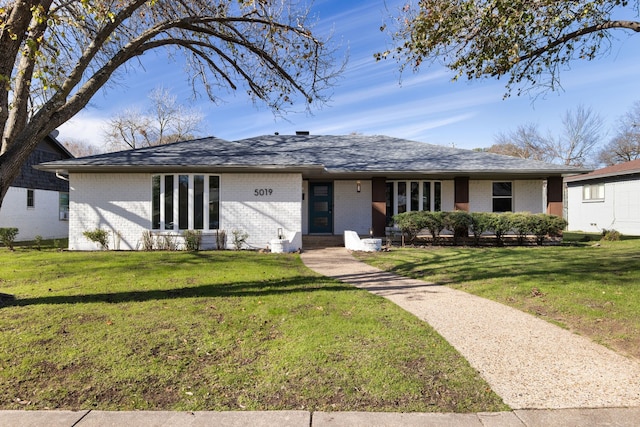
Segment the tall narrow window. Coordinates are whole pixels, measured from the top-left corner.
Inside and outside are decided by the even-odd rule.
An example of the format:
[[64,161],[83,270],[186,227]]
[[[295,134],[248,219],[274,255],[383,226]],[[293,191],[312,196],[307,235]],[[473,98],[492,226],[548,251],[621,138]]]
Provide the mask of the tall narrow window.
[[419,203],[420,199],[419,195],[420,187],[418,182],[411,182],[410,187],[411,196],[410,201],[410,210],[413,211],[418,211],[419,209]]
[[209,179],[209,229],[219,229],[219,190],[220,186],[219,177],[215,176],[210,176]]
[[34,190],[32,189],[28,189],[27,192],[27,199],[26,204],[27,202],[27,208],[34,208],[35,204],[34,195]]
[[193,228],[197,230],[203,229],[204,225],[204,214],[203,210],[204,204],[204,175],[194,175],[194,193]]
[[441,189],[442,187],[441,182],[434,182],[434,211],[441,211],[442,209],[442,202]]
[[512,212],[512,182],[494,182],[492,187],[493,205],[493,212]]
[[174,175],[165,175],[164,200],[164,213],[165,229],[173,230],[174,226]]
[[152,229],[160,229],[160,206],[161,188],[160,186],[161,178],[158,174],[152,177]]
[[387,226],[393,226],[393,219],[395,203],[394,194],[394,182],[386,182],[386,220]]
[[407,193],[406,189],[407,187],[406,182],[398,182],[397,185],[398,192],[397,211],[398,214],[406,212],[407,208]]
[[178,202],[179,213],[178,222],[178,227],[181,231],[189,228],[189,175],[179,175]]
[[422,210],[426,211],[430,211],[431,209],[431,183],[429,182],[423,182],[422,206]]
[[65,192],[60,192],[59,195],[59,219],[62,221],[68,221],[69,205],[69,193]]

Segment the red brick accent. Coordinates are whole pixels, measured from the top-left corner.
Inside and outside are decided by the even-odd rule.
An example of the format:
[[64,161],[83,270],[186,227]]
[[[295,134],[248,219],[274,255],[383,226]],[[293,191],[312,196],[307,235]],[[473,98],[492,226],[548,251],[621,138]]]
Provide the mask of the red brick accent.
[[469,177],[454,177],[454,210],[469,211]]
[[386,178],[372,178],[372,225],[373,235],[376,237],[385,237],[386,217]]
[[547,214],[563,217],[563,177],[548,177],[547,180]]

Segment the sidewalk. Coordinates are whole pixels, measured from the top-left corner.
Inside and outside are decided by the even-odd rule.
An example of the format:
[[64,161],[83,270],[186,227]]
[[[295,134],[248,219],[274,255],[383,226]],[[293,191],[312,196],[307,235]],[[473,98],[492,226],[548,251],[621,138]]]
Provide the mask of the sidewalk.
[[0,411],[0,426],[15,427],[102,427],[106,426],[165,427],[195,427],[199,426],[250,427],[382,427],[392,426],[413,427],[550,427],[585,426],[607,426],[636,427],[640,418],[640,408],[617,409],[520,410],[509,412],[472,414],[407,413],[320,412],[296,411],[242,412],[193,412],[145,411],[123,412],[88,411]]

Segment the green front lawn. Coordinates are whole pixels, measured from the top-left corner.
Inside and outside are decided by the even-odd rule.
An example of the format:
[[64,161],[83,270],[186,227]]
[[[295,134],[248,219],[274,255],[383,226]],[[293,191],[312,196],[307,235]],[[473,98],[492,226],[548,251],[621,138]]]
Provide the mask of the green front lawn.
[[[640,358],[640,239],[615,242],[590,242],[563,246],[486,248],[394,248],[390,253],[358,254],[359,258],[375,266],[407,276],[450,286],[521,309],[567,328],[626,354]],[[575,235],[575,241],[587,240]]]
[[318,275],[305,268],[297,255],[242,252],[111,252],[71,253],[22,247],[13,252],[0,248],[0,409],[91,409],[114,410],[148,409],[159,410],[273,410],[277,409],[476,412],[508,409],[465,360],[427,325],[384,299]]

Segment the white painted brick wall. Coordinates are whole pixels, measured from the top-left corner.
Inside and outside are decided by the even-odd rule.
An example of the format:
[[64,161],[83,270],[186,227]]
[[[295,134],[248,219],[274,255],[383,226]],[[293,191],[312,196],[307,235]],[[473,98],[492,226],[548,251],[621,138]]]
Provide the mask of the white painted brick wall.
[[[263,248],[267,246],[270,240],[277,238],[278,228],[282,228],[286,237],[296,234],[295,241],[291,244],[298,249],[302,246],[302,222],[301,207],[302,179],[301,174],[288,174],[264,173],[260,174],[225,174],[221,176],[220,228],[226,230],[228,237],[228,247],[232,248],[232,229],[245,230],[249,235],[247,243],[250,247]],[[272,194],[255,196],[255,190],[273,190]]]
[[334,235],[343,235],[345,230],[354,231],[360,235],[368,235],[372,222],[372,186],[371,181],[361,180],[361,192],[357,192],[357,180],[334,181]]
[[[545,211],[543,204],[543,180],[517,180],[513,181],[513,206],[515,212],[522,212],[541,213]],[[469,208],[471,212],[492,212],[492,184],[495,180],[469,180]]]
[[513,185],[514,199],[514,211],[519,212],[542,213],[546,211],[546,207],[544,205],[543,180],[515,180]]
[[61,238],[67,238],[69,231],[69,222],[59,220],[59,195],[58,191],[34,190],[34,208],[27,208],[27,188],[10,187],[4,199],[0,211],[0,227],[14,227],[20,229],[16,241],[27,241],[34,240],[35,236],[39,235],[46,239]]
[[[70,235],[69,248],[73,250],[93,250],[97,247],[81,234],[88,229],[102,228],[121,233],[120,250],[139,250],[143,231],[151,228],[151,174],[71,174],[70,193]],[[247,242],[250,247],[266,247],[271,239],[277,238],[277,229],[282,228],[286,237],[295,236],[294,247],[301,247],[301,194],[302,182],[300,174],[224,174],[220,176],[220,228],[227,232],[228,247],[232,248],[232,229],[245,230],[249,235]],[[256,196],[255,189],[273,189],[272,195]],[[116,248],[112,238],[109,247]]]
[[86,239],[82,233],[87,230],[99,228],[110,230],[109,248],[117,249],[114,239],[116,230],[122,235],[119,250],[134,250],[139,248],[143,231],[151,229],[151,174],[79,174],[75,173],[70,175],[70,197],[69,250],[96,250],[96,244]]
[[453,180],[443,180],[441,186],[441,211],[453,211],[455,208],[455,197],[454,188],[455,188]]

